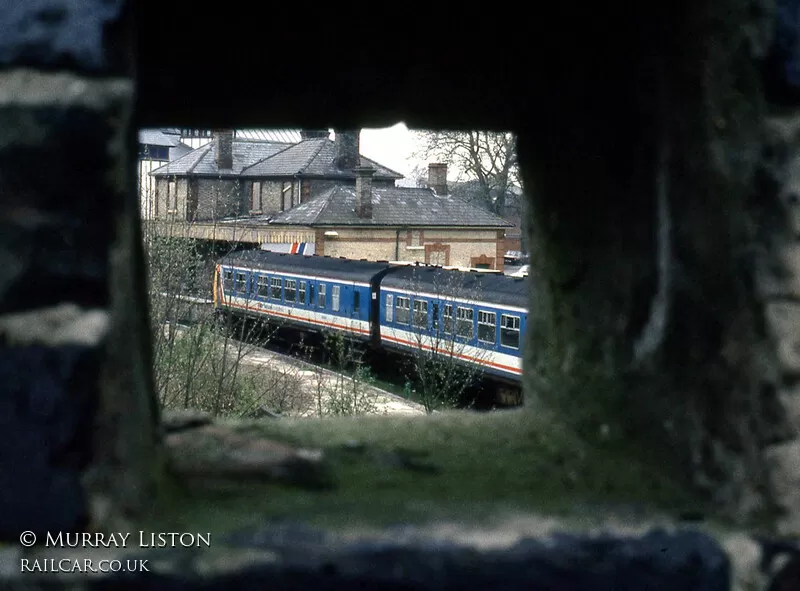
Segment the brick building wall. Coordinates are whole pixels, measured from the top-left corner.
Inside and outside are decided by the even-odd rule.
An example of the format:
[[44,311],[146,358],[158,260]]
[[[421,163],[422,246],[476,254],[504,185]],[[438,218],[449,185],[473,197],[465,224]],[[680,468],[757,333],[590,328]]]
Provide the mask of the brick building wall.
[[[380,260],[398,260],[425,263],[470,266],[473,260],[482,256],[490,258],[492,267],[502,270],[502,253],[498,258],[496,254],[504,248],[502,230],[449,229],[397,229],[393,228],[379,229],[328,228],[316,230],[316,253],[325,255],[355,259]],[[338,236],[325,236],[326,231],[336,231]]]

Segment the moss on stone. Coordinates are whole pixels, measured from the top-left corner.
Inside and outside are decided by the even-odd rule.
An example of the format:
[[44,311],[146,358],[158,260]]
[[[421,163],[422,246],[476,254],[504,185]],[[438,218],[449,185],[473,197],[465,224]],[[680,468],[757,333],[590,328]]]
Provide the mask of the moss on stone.
[[310,490],[303,487],[229,480],[225,488],[205,486],[203,482],[179,483],[162,499],[152,521],[154,527],[193,531],[228,531],[269,518],[290,517],[333,528],[427,522],[444,519],[479,521],[504,513],[533,512],[552,514],[574,514],[583,508],[595,506],[674,511],[697,508],[696,501],[658,467],[613,448],[590,447],[546,414],[520,410],[485,414],[450,412],[420,418],[398,417],[337,418],[296,420],[288,419],[231,423],[240,433],[265,437],[297,446],[323,449],[336,479],[331,490]]

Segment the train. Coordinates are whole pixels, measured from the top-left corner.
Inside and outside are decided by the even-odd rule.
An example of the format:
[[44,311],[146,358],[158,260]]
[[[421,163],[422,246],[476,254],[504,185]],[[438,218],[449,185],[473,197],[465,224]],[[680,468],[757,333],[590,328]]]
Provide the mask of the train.
[[213,301],[216,312],[259,318],[303,331],[337,333],[375,348],[410,355],[421,350],[447,357],[480,371],[498,384],[498,397],[501,404],[519,404],[523,348],[528,312],[528,279],[435,266],[338,258],[325,256],[278,253],[262,250],[232,252],[216,262],[213,283]]

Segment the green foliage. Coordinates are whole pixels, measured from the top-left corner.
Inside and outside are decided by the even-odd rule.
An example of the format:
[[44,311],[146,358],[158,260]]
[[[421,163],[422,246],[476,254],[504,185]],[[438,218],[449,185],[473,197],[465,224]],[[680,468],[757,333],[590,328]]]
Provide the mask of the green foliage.
[[[162,523],[173,522],[196,531],[229,530],[250,525],[255,514],[260,519],[273,516],[300,515],[309,522],[346,529],[362,524],[367,526],[445,519],[467,522],[522,512],[544,515],[560,514],[584,523],[612,507],[624,510],[698,510],[697,500],[677,483],[664,476],[659,466],[641,460],[625,451],[589,445],[548,412],[517,410],[494,413],[448,411],[421,417],[365,417],[355,422],[346,417],[319,419],[269,421],[240,427],[242,434],[260,436],[306,448],[321,448],[338,484],[330,491],[310,491],[292,487],[248,484],[221,496],[201,490],[179,498],[158,517]],[[417,469],[397,456],[416,458],[426,469]]]

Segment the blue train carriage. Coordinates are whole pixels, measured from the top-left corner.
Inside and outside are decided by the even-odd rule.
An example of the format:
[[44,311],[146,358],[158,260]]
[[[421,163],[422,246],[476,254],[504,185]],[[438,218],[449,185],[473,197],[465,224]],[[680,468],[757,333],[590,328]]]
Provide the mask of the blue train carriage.
[[429,267],[405,267],[395,269],[382,280],[380,294],[380,321],[382,346],[408,351],[421,347],[443,355],[452,355],[461,361],[478,367],[490,376],[518,385],[522,371],[522,342],[527,320],[528,288],[525,280],[502,276]]
[[370,324],[371,307],[376,307],[378,303],[372,301],[372,281],[388,268],[386,264],[326,257],[276,253],[260,250],[231,253],[222,259],[217,266],[214,302],[217,307],[268,319],[273,322],[313,331],[335,331],[359,340],[377,340],[377,327],[373,330]]

